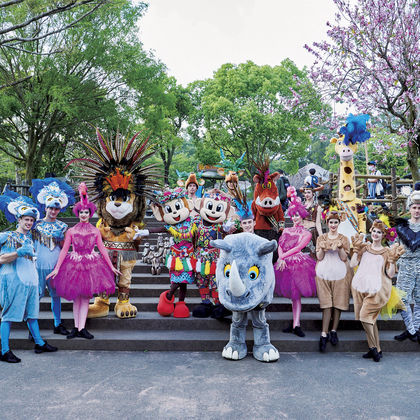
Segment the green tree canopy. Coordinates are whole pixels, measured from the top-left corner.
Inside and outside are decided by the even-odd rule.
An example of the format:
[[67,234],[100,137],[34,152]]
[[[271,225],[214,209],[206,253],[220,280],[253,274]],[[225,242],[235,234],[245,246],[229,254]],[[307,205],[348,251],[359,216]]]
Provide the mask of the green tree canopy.
[[310,141],[311,115],[325,109],[316,91],[307,78],[306,71],[298,69],[291,60],[286,59],[280,65],[272,67],[267,65],[259,66],[250,61],[238,65],[226,64],[216,71],[213,78],[191,84],[194,110],[191,115],[189,131],[199,149],[200,142],[205,151],[210,145],[213,149],[223,148],[227,158],[236,159],[245,151],[248,170],[252,172],[252,160],[260,160],[266,154],[273,158],[287,162],[287,171],[295,171],[298,166],[298,157],[304,154]]

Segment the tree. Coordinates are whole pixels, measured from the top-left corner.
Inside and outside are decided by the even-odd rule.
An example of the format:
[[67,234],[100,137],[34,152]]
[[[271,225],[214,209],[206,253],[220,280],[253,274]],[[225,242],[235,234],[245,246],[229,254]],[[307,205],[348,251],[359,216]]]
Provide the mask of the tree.
[[297,158],[304,152],[310,141],[311,114],[322,111],[323,107],[315,90],[309,81],[305,71],[299,70],[291,60],[286,59],[278,66],[259,66],[250,61],[239,65],[225,64],[215,72],[213,78],[193,84],[192,88],[194,110],[189,121],[191,125],[189,131],[196,142],[206,143],[223,149],[228,159],[236,159],[245,151],[248,171],[251,173],[253,169],[252,161],[259,160],[266,154],[272,158],[281,159],[290,163],[288,170],[297,169]]
[[[40,175],[43,169],[56,172],[63,168],[67,159],[66,149],[75,139],[90,139],[95,131],[87,123],[100,126],[104,132],[126,131],[127,127],[134,124],[136,116],[132,105],[134,94],[145,93],[154,77],[163,71],[163,66],[145,52],[137,37],[137,18],[145,9],[144,3],[133,7],[128,0],[119,0],[108,4],[85,18],[77,26],[28,44],[26,48],[39,52],[50,46],[59,46],[64,51],[50,56],[31,54],[13,49],[0,49],[0,85],[12,73],[20,78],[28,76],[27,80],[3,90],[0,94],[0,150],[14,160],[23,169],[27,180]],[[56,15],[58,28],[74,20],[74,16],[69,13]],[[136,92],[129,86],[135,84]],[[54,168],[49,167],[54,161]]]
[[413,0],[334,0],[338,10],[335,24],[328,23],[328,41],[314,43],[313,47],[305,46],[317,59],[311,70],[311,78],[322,90],[323,97],[340,102],[345,102],[355,107],[359,112],[373,114],[385,114],[388,118],[387,126],[390,133],[404,134],[407,151],[407,161],[415,180],[419,179],[420,123],[420,2]]
[[169,186],[169,179],[170,167],[176,152],[184,142],[183,133],[184,127],[191,109],[191,103],[188,89],[176,84],[176,80],[172,77],[168,77],[164,75],[160,78],[156,79],[155,88],[151,90],[152,96],[140,95],[138,97],[139,114],[145,122],[144,125],[147,129],[152,141],[153,146],[162,160],[164,168],[164,183]]

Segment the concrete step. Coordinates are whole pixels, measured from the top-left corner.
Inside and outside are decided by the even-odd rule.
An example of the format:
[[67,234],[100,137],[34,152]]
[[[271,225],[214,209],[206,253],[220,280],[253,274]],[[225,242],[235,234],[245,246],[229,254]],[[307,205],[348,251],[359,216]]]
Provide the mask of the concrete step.
[[[220,321],[209,318],[185,318],[161,317],[156,311],[156,304],[149,312],[143,309],[145,305],[138,304],[134,298],[131,303],[136,304],[139,311],[137,317],[125,320],[118,319],[114,313],[112,304],[110,313],[107,317],[92,319],[88,319],[87,323],[88,327],[99,329],[128,330],[136,329],[140,330],[188,330],[192,329],[196,330],[200,330],[204,332],[208,330],[229,328],[230,323],[229,318]],[[292,317],[291,311],[286,311],[282,312],[267,312],[267,318],[272,330],[281,331],[290,324]],[[322,326],[322,314],[318,312],[303,312],[301,315],[301,324],[304,331],[320,331]],[[355,321],[353,312],[343,312],[339,326],[340,330],[358,330],[361,326],[360,321]],[[394,331],[404,330],[404,324],[399,318],[391,320],[378,319],[378,328]],[[40,311],[39,320],[40,328],[47,328],[52,325],[53,316],[48,307],[47,308]],[[71,303],[63,308],[62,317],[64,323],[68,326],[72,325],[73,316]],[[17,328],[25,328],[25,323],[17,323]],[[190,310],[194,309],[194,305],[189,305]]]
[[[41,329],[41,336],[51,344],[56,346],[61,350],[97,350],[120,351],[221,351],[229,339],[229,330],[211,330],[207,331],[185,330],[170,331],[166,330],[117,330],[93,329],[89,331],[96,337],[92,340],[77,338],[69,340],[63,336],[53,334],[51,330]],[[308,331],[305,337],[299,338],[292,334],[287,334],[271,329],[271,342],[281,352],[318,352],[319,332],[312,332]],[[340,342],[335,347],[328,344],[326,352],[367,352],[367,344],[365,334],[361,329],[356,331],[339,331]],[[416,352],[420,350],[419,344],[407,340],[401,343],[394,340],[395,331],[380,331],[380,339],[385,358],[387,352]],[[12,329],[11,335],[10,346],[13,350],[32,349],[34,344],[27,339],[28,335],[27,330]],[[247,343],[249,351],[252,351],[253,339],[251,328],[247,330]]]

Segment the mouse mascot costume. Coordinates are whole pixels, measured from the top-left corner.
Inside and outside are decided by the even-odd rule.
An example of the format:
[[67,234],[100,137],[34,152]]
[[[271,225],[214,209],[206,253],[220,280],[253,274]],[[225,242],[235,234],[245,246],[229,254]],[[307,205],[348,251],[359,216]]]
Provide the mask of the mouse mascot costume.
[[[174,242],[166,259],[166,265],[169,271],[171,286],[169,291],[164,291],[160,296],[157,309],[159,314],[163,316],[168,316],[172,314],[176,318],[185,318],[190,316],[190,312],[184,301],[186,294],[188,284],[192,284],[195,278],[194,271],[196,264],[196,260],[194,254],[193,242],[194,236],[197,230],[195,223],[190,217],[191,210],[193,207],[192,201],[186,199],[187,192],[182,188],[176,188],[174,189],[165,191],[157,195],[158,205],[152,203],[152,209],[156,220],[165,223],[165,230],[172,235]],[[174,303],[174,293],[179,287],[179,301]]]
[[[144,161],[154,154],[147,147],[148,140],[139,140],[139,132],[130,139],[117,134],[114,140],[106,140],[97,129],[97,145],[84,143],[88,157],[72,160],[69,164],[77,164],[80,168],[79,177],[85,181],[92,201],[97,205],[97,213],[100,218],[97,226],[101,233],[104,244],[114,265],[122,274],[117,277],[118,298],[115,308],[116,316],[120,318],[131,318],[136,316],[138,309],[129,302],[132,269],[136,263],[138,245],[137,236],[137,230],[143,226],[143,221],[146,209],[146,198],[155,201],[155,190],[160,188],[158,180],[162,177],[160,170],[153,165],[144,165]],[[89,307],[88,318],[107,316],[109,311],[109,296],[104,294],[95,298],[94,304]]]
[[202,302],[193,311],[193,317],[204,318],[211,316],[217,319],[223,318],[227,313],[224,307],[220,304],[215,277],[217,260],[219,256],[219,249],[215,248],[210,245],[210,240],[222,239],[225,235],[223,223],[234,214],[234,210],[231,206],[231,198],[216,188],[204,193],[204,196],[196,201],[196,210],[199,214],[196,218],[197,231],[195,243],[195,253],[197,261],[196,270],[196,281]]

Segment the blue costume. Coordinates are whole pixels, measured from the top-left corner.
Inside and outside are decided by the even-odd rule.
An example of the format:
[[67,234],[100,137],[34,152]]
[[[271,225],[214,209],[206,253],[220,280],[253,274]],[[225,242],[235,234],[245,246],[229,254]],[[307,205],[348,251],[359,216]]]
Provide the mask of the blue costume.
[[[35,245],[35,249],[37,257],[36,264],[39,280],[39,301],[44,295],[47,286],[51,301],[51,307],[54,318],[54,333],[66,335],[69,333],[61,323],[61,299],[56,293],[55,289],[51,287],[50,280],[46,280],[47,275],[55,268],[61,249],[60,245],[64,240],[64,236],[68,227],[65,223],[58,220],[50,221],[43,219],[36,224],[33,234]],[[55,178],[46,178],[44,179],[33,179],[30,192],[38,202],[43,210],[47,208],[57,208],[61,211],[65,210],[68,205],[75,204],[74,191],[67,183]]]
[[[56,347],[51,346],[42,340],[37,320],[39,313],[38,284],[38,276],[34,260],[35,253],[34,246],[30,232],[22,232],[23,228],[19,227],[17,231],[0,233],[0,256],[5,255],[16,254],[11,261],[4,261],[0,269],[0,305],[3,309],[1,323],[1,353],[0,360],[11,363],[17,363],[21,360],[10,351],[9,342],[11,322],[17,322],[26,321],[35,342],[35,353],[57,351]],[[33,202],[28,198],[7,190],[0,198],[0,208],[5,214],[8,221],[14,221],[27,216],[36,220],[39,216],[39,212]]]

